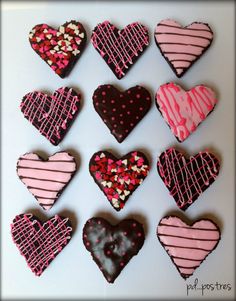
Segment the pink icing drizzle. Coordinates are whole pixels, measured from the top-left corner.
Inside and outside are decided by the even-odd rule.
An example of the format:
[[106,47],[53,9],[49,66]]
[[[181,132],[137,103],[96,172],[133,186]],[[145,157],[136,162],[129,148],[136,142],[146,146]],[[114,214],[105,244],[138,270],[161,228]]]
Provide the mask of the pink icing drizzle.
[[164,119],[169,125],[173,133],[178,139],[181,142],[185,140],[192,132],[196,130],[197,126],[202,122],[213,109],[217,102],[214,91],[207,87],[202,85],[197,86],[188,91],[183,90],[179,85],[173,83],[169,83],[161,86],[158,90],[156,96],[156,100],[158,107],[162,114]]
[[70,241],[72,228],[67,226],[68,218],[61,218],[60,216],[56,215],[41,226],[41,223],[34,219],[33,214],[23,214],[25,215],[15,217],[14,221],[11,225],[11,232],[13,241],[15,242],[20,252],[25,258],[30,269],[34,272],[36,276],[40,276],[45,268],[49,265],[50,261],[56,257],[61,251],[66,244]]

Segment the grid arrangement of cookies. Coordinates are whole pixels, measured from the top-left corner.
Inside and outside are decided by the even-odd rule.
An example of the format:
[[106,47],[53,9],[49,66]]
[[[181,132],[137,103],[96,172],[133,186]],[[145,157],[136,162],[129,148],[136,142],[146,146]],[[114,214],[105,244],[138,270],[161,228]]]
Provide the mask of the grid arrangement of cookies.
[[[83,228],[82,238],[84,245],[108,282],[113,283],[131,259],[138,254],[145,241],[145,233],[142,223],[135,219],[124,219],[114,225],[102,217],[95,216],[88,219]],[[206,149],[187,158],[185,154],[173,147],[163,150],[156,163],[158,173],[180,211],[186,211],[217,178],[220,168],[220,162],[216,155]],[[185,279],[191,276],[206,258],[217,246],[220,240],[220,229],[213,220],[204,218],[196,220],[190,225],[177,216],[170,215],[162,217],[157,226],[156,234],[159,241],[176,267],[179,274]],[[73,231],[72,224],[67,216],[56,215],[44,223],[31,213],[22,213],[15,217],[11,225],[12,239],[34,274],[39,277],[49,265],[70,241]],[[88,166],[90,174],[99,188],[114,210],[118,212],[124,209],[129,198],[132,203],[142,183],[148,175],[150,170],[149,160],[144,153],[138,150],[133,150],[119,158],[107,150],[98,150],[90,159]],[[203,84],[193,87],[187,91],[173,81],[160,86],[155,95],[155,102],[157,110],[167,124],[179,143],[183,142],[191,135],[213,110],[217,102],[215,91]],[[44,210],[50,210],[73,178],[77,170],[77,161],[69,152],[59,151],[45,160],[37,154],[28,152],[20,156],[17,162],[17,174],[26,187]],[[81,94],[70,87],[60,87],[51,96],[39,91],[28,92],[22,99],[20,108],[24,116],[54,147],[62,141],[72,125],[80,110]],[[137,85],[122,92],[110,83],[96,87],[93,96],[93,107],[118,143],[122,143],[148,112],[152,103],[152,98],[147,88]],[[184,27],[174,20],[166,19],[158,23],[154,31],[154,37],[157,48],[178,78],[182,77],[212,44],[213,32],[209,25],[201,22],[196,22]],[[93,29],[90,41],[111,70],[118,80],[122,79],[131,68],[140,58],[149,44],[150,38],[148,30],[141,22],[135,22],[120,30],[108,21],[104,21]],[[72,20],[55,29],[46,24],[38,24],[29,32],[29,41],[32,48],[61,79],[68,75],[86,47],[87,36],[83,25],[77,21]]]

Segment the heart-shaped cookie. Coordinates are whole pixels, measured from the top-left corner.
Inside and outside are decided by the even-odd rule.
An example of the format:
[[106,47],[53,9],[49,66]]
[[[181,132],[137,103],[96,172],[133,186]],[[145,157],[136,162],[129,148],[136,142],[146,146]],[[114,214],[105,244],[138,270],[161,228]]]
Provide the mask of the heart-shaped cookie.
[[69,129],[73,121],[77,115],[80,107],[81,95],[77,93],[71,88],[66,87],[62,87],[55,91],[51,97],[46,94],[41,92],[34,91],[29,93],[24,96],[21,103],[20,108],[25,118],[31,122],[38,131],[44,136],[54,145],[58,145],[62,140]]
[[125,75],[130,68],[137,60],[149,44],[149,37],[147,28],[138,22],[127,25],[124,29],[120,30],[108,21],[104,21],[104,22],[97,25],[94,29],[91,38],[92,43],[95,48],[106,62],[117,78],[120,79],[125,76]]
[[80,56],[83,50],[86,43],[86,32],[82,24],[73,20],[62,25],[57,29],[52,28],[46,24],[38,24],[30,31],[29,36],[29,41],[34,51],[49,65],[52,70],[62,78],[68,75],[74,65]]
[[40,276],[57,255],[61,252],[63,248],[67,245],[71,238],[72,231],[71,224],[68,218],[63,217],[56,215],[43,224],[32,214],[28,213],[29,214],[21,214],[16,216],[13,221],[11,225],[11,232],[13,240],[20,252],[24,257],[29,267],[36,276]]
[[211,153],[207,151],[203,152],[200,152],[194,156],[192,156],[188,159],[180,152],[173,148],[169,148],[161,154],[158,160],[157,165],[157,169],[161,178],[170,192],[170,194],[174,199],[178,207],[182,210],[186,210],[215,180],[219,173],[220,167],[220,163],[218,159]]
[[140,249],[142,248],[145,238],[144,230],[142,225],[134,219],[127,219],[123,220],[118,224],[114,226],[104,219],[99,217],[97,218],[92,218],[87,221],[83,229],[83,242],[86,248],[91,254],[93,259],[96,263],[109,283],[113,283],[123,269],[133,256],[137,255]]
[[213,39],[213,32],[208,24],[199,22],[195,22],[183,28],[177,21],[166,19],[157,24],[155,31],[155,39],[156,43],[162,54],[176,75],[178,77],[182,77],[185,73],[192,65],[196,61],[200,58],[205,51],[209,48]]
[[206,258],[217,246],[221,238],[220,230],[214,222],[208,219],[202,219],[195,222],[191,225],[188,225],[179,218],[175,216],[168,216],[161,219],[157,228],[157,236],[160,242],[172,260],[180,274],[185,279],[191,276],[194,272]]
[[156,94],[156,105],[158,109],[162,115],[164,119],[179,142],[183,142],[190,134],[196,130],[199,124],[203,122],[206,118],[213,110],[217,102],[215,94],[213,90],[203,85],[196,86],[192,88],[188,91],[186,91],[176,84],[171,82],[160,86]]
[[52,207],[65,188],[71,180],[76,171],[76,162],[73,156],[72,156],[66,152],[59,152],[49,157],[46,161],[36,154],[32,153],[28,153],[23,155],[18,159],[17,166],[17,173],[20,179],[37,200],[39,204],[43,209],[48,210]]
[[143,181],[149,173],[149,163],[147,158],[142,152],[136,151],[131,152],[127,154],[119,159],[109,152],[105,151],[100,151],[95,153],[90,160],[89,167],[89,171],[95,182],[100,188],[106,196],[108,200],[115,210],[120,211],[124,206],[130,196]]
[[144,88],[140,86],[136,86],[129,89],[123,92],[121,92],[112,85],[100,85],[95,91],[93,95],[93,101],[94,107],[97,112],[100,116],[118,142],[122,142],[147,113],[151,105],[151,96],[149,92]]

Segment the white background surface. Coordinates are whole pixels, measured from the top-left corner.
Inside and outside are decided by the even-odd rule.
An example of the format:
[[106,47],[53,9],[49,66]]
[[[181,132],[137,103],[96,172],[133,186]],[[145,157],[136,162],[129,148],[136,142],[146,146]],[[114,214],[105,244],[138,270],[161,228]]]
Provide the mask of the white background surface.
[[[63,2],[52,3],[5,3],[3,7],[2,50],[2,177],[2,297],[8,298],[186,298],[186,284],[192,284],[197,276],[200,283],[230,283],[234,287],[234,242],[235,238],[234,221],[234,84],[234,3],[225,1],[185,2],[102,2]],[[154,105],[146,116],[121,145],[117,142],[95,111],[92,104],[92,94],[98,85],[110,83],[122,89],[126,89],[137,84],[142,85],[150,90],[153,96],[160,85],[171,80],[188,89],[197,84],[207,84],[217,91],[219,102],[214,111],[200,127],[181,146],[175,139]],[[73,19],[78,20],[84,24],[89,38],[92,30],[97,23],[108,19],[117,26],[122,27],[134,21],[140,21],[149,28],[151,43],[143,55],[122,80],[118,81],[89,41],[84,52],[68,78],[61,79],[47,66],[31,48],[28,41],[28,33],[35,24],[46,23],[55,27]],[[99,212],[110,215],[117,221],[128,216],[132,216],[145,223],[147,231],[145,244],[137,256],[133,258],[113,284],[108,284],[82,243],[82,228],[87,219]],[[222,239],[217,248],[187,281],[183,280],[168,256],[156,238],[156,227],[160,219],[168,213],[173,211],[192,220],[202,217],[210,217],[219,224],[222,230]],[[221,158],[222,166],[218,179],[183,215],[174,202],[156,171],[157,156],[169,146],[176,146],[187,151],[190,155],[207,148],[213,151]],[[71,218],[76,228],[72,240],[40,277],[34,276],[12,241],[10,234],[10,224],[15,215],[30,211],[45,219],[57,214],[63,213]],[[144,182],[129,200],[124,209],[118,213],[112,208],[89,174],[88,163],[93,153],[102,149],[109,149],[122,156],[133,149],[143,150],[151,160],[151,172]],[[79,171],[52,209],[46,214],[18,178],[15,171],[17,158],[26,152],[37,151],[49,155],[61,150],[70,150],[80,158]],[[83,104],[80,112],[72,127],[60,145],[56,147],[51,145],[23,116],[19,108],[20,101],[26,93],[36,90],[52,92],[61,86],[71,86],[83,93]],[[186,74],[182,79],[178,80],[156,47],[153,36],[155,25],[164,18],[173,18],[185,25],[197,20],[209,23],[215,34],[212,46],[204,55]],[[228,291],[207,292],[202,296],[200,291],[190,293],[189,297],[216,298],[232,298],[235,289]]]

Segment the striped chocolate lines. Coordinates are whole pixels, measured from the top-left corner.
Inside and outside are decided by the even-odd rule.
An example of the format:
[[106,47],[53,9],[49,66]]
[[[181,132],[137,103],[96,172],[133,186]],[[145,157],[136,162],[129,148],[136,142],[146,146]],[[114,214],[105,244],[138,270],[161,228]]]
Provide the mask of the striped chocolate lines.
[[21,181],[27,186],[28,190],[32,193],[39,203],[45,210],[49,210],[51,208],[62,192],[62,191],[71,180],[76,170],[76,164],[75,160],[72,156],[65,152],[59,152],[48,158],[48,160],[44,161],[36,154],[32,153],[28,153],[20,157],[17,163],[17,173]]
[[203,53],[207,50],[211,43],[213,38],[213,33],[211,29],[208,24],[197,22],[195,22],[185,27],[183,27],[178,23],[174,20],[166,19],[157,24],[155,31],[155,39],[156,43],[162,54],[171,66],[177,77],[181,77],[191,66],[196,60],[200,58]]
[[179,218],[175,216],[169,216],[162,218],[157,227],[157,236],[160,242],[172,260],[182,277],[186,279],[191,276],[194,272],[206,258],[216,247],[220,239],[220,231],[217,225],[209,219],[204,219],[196,221],[192,226],[187,225]]

